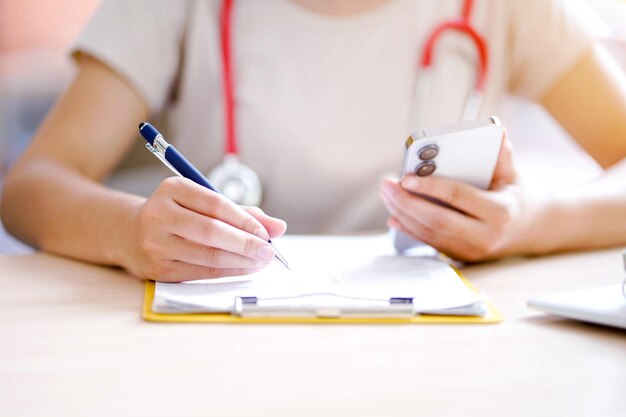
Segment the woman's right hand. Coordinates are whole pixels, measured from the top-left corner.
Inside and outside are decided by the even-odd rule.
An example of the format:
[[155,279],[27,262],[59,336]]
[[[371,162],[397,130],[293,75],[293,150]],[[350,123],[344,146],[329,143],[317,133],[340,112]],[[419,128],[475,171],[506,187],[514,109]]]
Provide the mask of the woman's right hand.
[[127,269],[136,275],[160,281],[173,282],[249,274],[260,270],[272,262],[275,252],[267,240],[285,234],[286,223],[279,219],[268,216],[260,209],[240,207],[222,195],[209,190],[187,179],[172,177],[163,181],[150,198],[132,216],[130,233],[131,239],[124,263]]

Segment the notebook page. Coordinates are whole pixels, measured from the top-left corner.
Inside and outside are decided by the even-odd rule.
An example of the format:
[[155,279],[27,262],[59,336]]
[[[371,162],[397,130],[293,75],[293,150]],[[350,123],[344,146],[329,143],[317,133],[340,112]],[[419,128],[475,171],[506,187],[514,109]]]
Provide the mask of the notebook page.
[[417,311],[432,311],[442,309],[470,306],[478,301],[477,295],[466,287],[453,270],[443,262],[433,257],[395,256],[389,237],[385,235],[351,237],[323,236],[287,236],[274,243],[277,248],[290,264],[292,271],[288,271],[278,263],[273,263],[261,272],[247,276],[188,282],[179,284],[157,283],[153,310],[164,312],[187,312],[196,311],[219,312],[233,312],[235,297],[279,298],[318,294],[333,294],[347,297],[377,300],[387,300],[392,297],[413,298]]

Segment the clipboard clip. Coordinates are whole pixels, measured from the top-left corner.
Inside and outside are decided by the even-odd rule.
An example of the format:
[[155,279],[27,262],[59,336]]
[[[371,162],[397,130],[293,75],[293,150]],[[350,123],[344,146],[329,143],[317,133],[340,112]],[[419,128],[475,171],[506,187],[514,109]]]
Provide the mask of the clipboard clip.
[[234,298],[235,314],[241,317],[277,317],[340,318],[364,318],[407,319],[413,317],[415,313],[412,298],[368,299],[343,296],[335,294],[308,294],[294,297],[268,298],[262,299],[251,296],[246,297],[238,296]]

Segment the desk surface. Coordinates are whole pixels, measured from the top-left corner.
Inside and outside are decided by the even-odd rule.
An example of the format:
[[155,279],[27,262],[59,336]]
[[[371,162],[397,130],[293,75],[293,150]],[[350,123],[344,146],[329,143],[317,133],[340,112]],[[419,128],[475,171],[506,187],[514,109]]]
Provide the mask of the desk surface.
[[146,323],[139,317],[144,284],[119,270],[94,266],[48,255],[0,256],[0,408],[5,416],[208,416],[296,416],[320,415],[371,416],[403,415],[452,416],[624,416],[626,412],[626,333],[620,330],[574,322],[537,313],[525,308],[526,299],[535,294],[616,283],[623,279],[619,249],[527,259],[513,259],[465,268],[463,272],[478,288],[486,291],[505,316],[505,322],[495,325],[227,325]]

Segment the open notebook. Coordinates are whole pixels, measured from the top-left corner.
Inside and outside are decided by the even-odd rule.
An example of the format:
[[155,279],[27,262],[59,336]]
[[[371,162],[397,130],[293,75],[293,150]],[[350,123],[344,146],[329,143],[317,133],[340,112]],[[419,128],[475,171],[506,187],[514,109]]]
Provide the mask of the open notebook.
[[242,315],[242,302],[249,307],[252,299],[254,306],[248,313],[275,315],[324,317],[367,317],[369,312],[374,317],[383,317],[386,311],[391,317],[414,316],[421,314],[482,317],[489,313],[488,305],[481,296],[467,286],[454,269],[431,253],[418,256],[396,256],[388,235],[354,237],[288,236],[274,242],[277,248],[290,264],[291,272],[276,262],[254,275],[180,283],[156,283],[151,308],[153,313],[179,314],[190,313],[219,313]]

